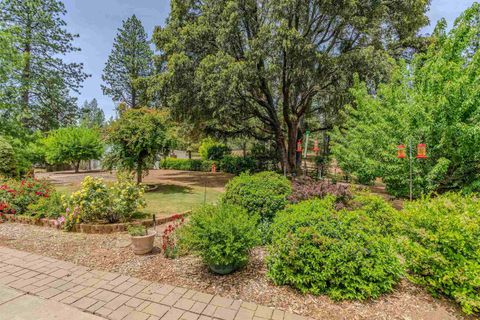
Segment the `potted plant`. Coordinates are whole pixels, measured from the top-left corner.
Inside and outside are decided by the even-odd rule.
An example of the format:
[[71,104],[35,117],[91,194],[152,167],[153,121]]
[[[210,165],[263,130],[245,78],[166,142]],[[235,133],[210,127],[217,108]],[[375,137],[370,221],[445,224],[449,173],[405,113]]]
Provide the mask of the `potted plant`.
[[249,258],[250,250],[260,243],[260,236],[257,227],[259,219],[257,215],[250,215],[244,208],[237,206],[224,203],[217,205],[206,205],[194,211],[190,217],[190,221],[182,230],[180,239],[183,246],[187,249],[189,249],[200,256],[212,272],[223,275],[231,273],[239,269],[247,264]]
[[127,228],[129,235],[130,233],[134,253],[138,255],[146,254],[152,251],[153,249],[154,240],[156,233],[155,231],[150,231],[145,227],[141,225],[132,225]]

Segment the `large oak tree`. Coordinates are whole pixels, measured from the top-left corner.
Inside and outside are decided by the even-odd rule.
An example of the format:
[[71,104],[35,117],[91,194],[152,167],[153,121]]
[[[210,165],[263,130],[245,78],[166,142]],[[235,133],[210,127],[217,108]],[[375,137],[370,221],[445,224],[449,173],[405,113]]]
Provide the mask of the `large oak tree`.
[[425,15],[430,0],[389,1],[287,0],[270,1],[266,0],[172,0],[170,17],[165,28],[156,27],[154,42],[162,54],[159,60],[163,62],[162,71],[154,80],[150,92],[162,98],[162,104],[170,108],[174,116],[225,134],[249,135],[258,139],[275,141],[280,161],[288,171],[293,172],[297,166],[295,144],[307,128],[313,131],[329,129],[339,107],[343,105],[354,73],[357,72],[374,87],[387,76],[390,66],[388,55],[402,55],[405,49],[419,45],[417,31],[429,21]]

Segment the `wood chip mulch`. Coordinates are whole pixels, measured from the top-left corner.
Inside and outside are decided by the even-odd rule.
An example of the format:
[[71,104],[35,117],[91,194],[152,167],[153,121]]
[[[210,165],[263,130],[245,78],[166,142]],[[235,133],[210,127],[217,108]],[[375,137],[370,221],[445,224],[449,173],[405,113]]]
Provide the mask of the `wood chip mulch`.
[[243,269],[233,274],[225,276],[214,275],[204,266],[199,258],[192,256],[187,256],[176,259],[165,259],[160,251],[161,237],[156,237],[154,253],[143,256],[135,256],[131,250],[129,236],[123,233],[101,235],[72,233],[34,226],[3,222],[0,226],[0,245],[52,257],[96,269],[120,273],[144,279],[193,289],[279,308],[318,319],[393,319],[412,320],[423,319],[428,320],[467,319],[455,304],[445,299],[434,299],[423,289],[403,279],[393,293],[385,295],[374,301],[359,302],[355,301],[334,302],[325,296],[304,295],[286,286],[282,287],[276,286],[267,279],[264,258],[267,252],[262,248],[258,248],[253,251],[249,264]]

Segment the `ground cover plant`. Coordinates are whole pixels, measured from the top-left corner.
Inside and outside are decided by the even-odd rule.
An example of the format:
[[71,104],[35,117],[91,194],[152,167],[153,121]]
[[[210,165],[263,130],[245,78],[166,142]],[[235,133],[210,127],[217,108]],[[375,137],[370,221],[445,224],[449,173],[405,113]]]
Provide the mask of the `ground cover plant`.
[[322,199],[308,200],[290,206],[277,214],[272,225],[272,239],[267,260],[269,278],[279,285],[289,285],[305,293],[311,293],[316,295],[325,294],[335,300],[348,299],[356,299],[361,300],[378,297],[384,293],[392,291],[402,275],[403,269],[396,252],[394,242],[390,237],[383,234],[381,228],[367,215],[361,210],[335,210],[335,197],[329,196]]
[[477,196],[465,196],[455,193],[449,193],[433,198],[425,197],[411,203],[407,203],[402,213],[406,221],[401,231],[406,238],[403,240],[403,254],[405,258],[405,264],[411,280],[424,286],[435,294],[442,294],[450,297],[460,304],[466,313],[476,313],[480,312],[480,201]]

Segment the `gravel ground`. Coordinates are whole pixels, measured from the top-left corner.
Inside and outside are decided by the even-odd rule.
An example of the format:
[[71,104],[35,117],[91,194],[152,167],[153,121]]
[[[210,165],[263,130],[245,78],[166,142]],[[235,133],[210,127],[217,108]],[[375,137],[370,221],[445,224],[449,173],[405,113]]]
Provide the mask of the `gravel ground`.
[[[444,299],[434,299],[424,290],[404,280],[393,293],[386,295],[375,301],[359,302],[334,302],[325,296],[303,295],[287,287],[277,287],[266,279],[266,268],[264,262],[265,251],[262,247],[254,250],[249,264],[243,269],[231,275],[225,276],[218,276],[209,272],[197,257],[187,256],[172,260],[164,258],[160,251],[160,238],[156,239],[154,253],[143,256],[135,256],[129,246],[130,242],[127,234],[91,235],[75,233],[68,233],[58,230],[13,223],[2,223],[0,227],[0,246],[4,246],[44,255],[97,269],[121,273],[145,279],[199,290],[206,292],[271,306],[319,319],[421,319],[436,320],[465,318],[454,304]],[[162,230],[161,225],[158,231]]]

